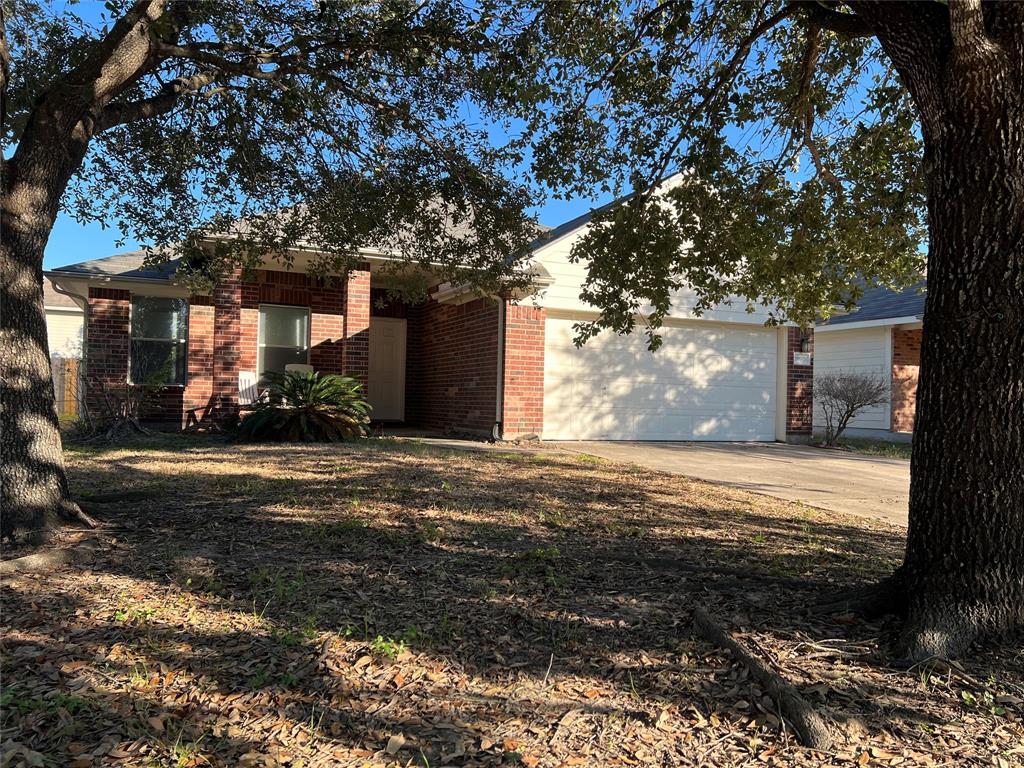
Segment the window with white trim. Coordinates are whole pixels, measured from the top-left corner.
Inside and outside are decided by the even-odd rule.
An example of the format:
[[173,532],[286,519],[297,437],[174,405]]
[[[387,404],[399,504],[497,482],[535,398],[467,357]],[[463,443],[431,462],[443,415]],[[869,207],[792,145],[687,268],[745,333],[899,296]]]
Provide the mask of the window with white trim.
[[275,305],[261,305],[259,310],[258,355],[257,365],[260,378],[269,372],[284,372],[287,364],[309,364],[310,310],[306,307]]
[[156,386],[169,385],[182,385],[186,384],[188,304],[187,300],[180,298],[150,297],[132,296],[131,308],[130,337],[130,379],[131,383]]

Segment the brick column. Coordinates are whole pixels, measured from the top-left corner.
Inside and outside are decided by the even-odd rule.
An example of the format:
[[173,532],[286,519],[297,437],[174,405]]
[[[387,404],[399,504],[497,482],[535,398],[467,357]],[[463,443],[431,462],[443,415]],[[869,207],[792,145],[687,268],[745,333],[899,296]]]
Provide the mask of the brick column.
[[92,414],[97,418],[101,413],[102,389],[122,388],[128,383],[130,352],[130,309],[131,297],[129,291],[104,288],[90,288],[88,294],[89,309],[85,363],[85,379],[87,386],[86,402]]
[[345,310],[346,292],[341,282],[334,282],[335,278],[326,278],[323,285],[311,291],[310,363],[316,371],[327,373],[342,373],[344,369]]
[[[787,368],[786,429],[787,440],[802,441],[809,440],[812,434],[813,414],[813,329],[789,328],[787,334],[786,357],[785,363]],[[793,365],[793,353],[801,351],[801,338],[806,335],[809,339],[808,351],[811,355],[812,365]]]
[[344,337],[342,359],[342,369],[345,374],[354,378],[365,386],[368,378],[368,367],[371,275],[369,264],[363,263],[349,273],[345,286],[344,303]]
[[194,408],[201,408],[209,404],[213,394],[214,358],[215,308],[211,297],[197,295],[189,297],[187,359],[187,380],[183,408],[186,412]]
[[213,357],[214,361],[211,392],[214,399],[214,417],[226,424],[231,424],[238,418],[238,375],[240,368],[242,330],[241,317],[242,286],[240,270],[236,270],[221,278],[217,283],[212,294],[214,312]]
[[506,303],[504,331],[504,343],[502,423],[503,436],[507,439],[529,436],[540,437],[543,427],[544,371],[544,354],[546,310],[538,307]]
[[922,330],[892,330],[892,364],[891,381],[892,389],[891,430],[895,432],[912,432],[914,428],[916,405],[916,399],[922,339]]

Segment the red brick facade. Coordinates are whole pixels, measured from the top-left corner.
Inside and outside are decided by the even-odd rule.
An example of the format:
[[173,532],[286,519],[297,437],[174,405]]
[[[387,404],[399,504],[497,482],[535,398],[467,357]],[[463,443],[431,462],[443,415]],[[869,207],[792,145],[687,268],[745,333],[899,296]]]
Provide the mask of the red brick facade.
[[351,271],[345,288],[344,311],[342,370],[366,385],[369,362],[369,326],[371,307],[371,276],[369,264],[364,264],[361,268]]
[[90,288],[88,296],[89,302],[89,322],[86,353],[88,363],[87,382],[90,387],[101,385],[111,386],[125,383],[128,377],[130,349],[130,295],[128,291],[99,288]]
[[430,301],[408,308],[406,396],[406,421],[430,429],[489,435],[496,421],[498,325],[498,303],[490,299],[480,298],[458,305]]
[[[369,265],[361,265],[346,284],[343,279],[319,279],[300,273],[258,270],[251,279],[243,279],[239,271],[224,278],[215,287],[211,295],[189,297],[187,385],[166,387],[157,392],[143,418],[173,426],[183,425],[190,410],[200,409],[196,416],[230,422],[237,418],[238,372],[257,370],[259,308],[260,304],[281,304],[310,307],[310,362],[318,371],[347,373],[365,382],[368,359],[369,287]],[[87,380],[93,384],[92,409],[98,413],[99,384],[109,388],[125,386],[129,374],[131,292],[91,287],[86,352]]]
[[[369,332],[371,315],[404,318],[407,324],[405,422],[430,429],[490,435],[497,421],[503,438],[510,439],[544,433],[544,351],[546,314],[543,308],[480,298],[461,304],[443,304],[430,300],[412,307],[391,299],[379,290],[372,291],[369,265],[362,265],[345,279],[318,279],[302,273],[260,270],[249,280],[237,273],[222,280],[210,296],[192,296],[189,307],[187,385],[161,389],[147,417],[180,426],[191,409],[201,409],[197,416],[232,423],[237,417],[238,372],[257,370],[259,309],[261,303],[310,307],[310,362],[318,372],[343,372],[366,382],[369,368]],[[93,287],[89,294],[86,375],[109,385],[123,386],[128,379],[130,344],[130,292]],[[811,435],[813,365],[795,366],[792,358],[806,335],[813,353],[813,331],[791,328],[786,330],[786,387],[785,418],[786,436],[799,440]],[[894,429],[912,422],[920,331],[894,334]],[[910,377],[912,368],[913,386],[898,391],[897,375]],[[499,329],[503,329],[503,346],[499,347]]]
[[900,330],[894,329],[892,333],[892,418],[891,429],[895,432],[912,432],[914,427],[917,388],[922,338],[922,330]]
[[811,353],[811,359],[813,364],[813,329],[788,328],[786,350],[786,435],[799,440],[809,437],[812,433],[813,405],[813,365],[793,365],[793,352],[801,352],[801,340],[806,337],[808,341],[807,351]]
[[199,408],[211,402],[214,393],[215,351],[215,308],[212,298],[207,296],[194,296],[189,299],[186,402],[182,404],[184,413],[193,408]]
[[544,309],[527,305],[521,306],[509,303],[506,307],[505,322],[504,374],[503,389],[503,434],[506,439],[524,436],[540,436],[543,429],[544,373],[544,352],[546,313]]

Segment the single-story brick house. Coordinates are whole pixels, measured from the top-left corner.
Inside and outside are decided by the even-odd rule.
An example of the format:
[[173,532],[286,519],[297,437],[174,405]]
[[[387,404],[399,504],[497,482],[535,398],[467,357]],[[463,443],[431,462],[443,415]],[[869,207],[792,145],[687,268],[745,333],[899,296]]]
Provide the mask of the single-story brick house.
[[[926,294],[924,280],[898,293],[883,287],[867,290],[851,313],[834,316],[814,329],[814,369],[817,374],[833,370],[842,370],[876,374],[890,378],[892,387],[889,401],[880,406],[864,410],[852,420],[847,430],[850,436],[877,437],[885,439],[910,440],[913,431],[915,414],[915,403],[922,338],[922,324]],[[821,412],[815,411],[814,426],[816,430],[824,427]]]
[[664,345],[650,354],[641,333],[624,338],[606,332],[578,349],[572,344],[574,323],[596,316],[596,310],[579,299],[586,268],[568,258],[573,243],[588,229],[589,214],[547,232],[531,253],[531,271],[537,276],[533,294],[513,301],[479,297],[461,287],[437,283],[427,301],[412,306],[389,300],[378,275],[388,260],[387,254],[365,251],[365,262],[338,280],[309,277],[300,258],[288,272],[272,261],[246,280],[239,273],[225,278],[207,295],[192,294],[174,279],[174,262],[158,269],[143,267],[143,253],[127,253],[50,270],[46,276],[77,300],[86,312],[86,378],[119,386],[152,372],[156,359],[167,378],[152,416],[180,426],[193,408],[214,415],[237,413],[240,373],[280,370],[288,363],[305,363],[322,372],[345,372],[366,383],[375,418],[424,428],[512,438],[533,435],[546,439],[765,441],[808,438],[812,427],[810,329],[764,327],[765,314],[747,311],[743,304],[719,306],[696,318],[694,294],[679,290],[663,329]]

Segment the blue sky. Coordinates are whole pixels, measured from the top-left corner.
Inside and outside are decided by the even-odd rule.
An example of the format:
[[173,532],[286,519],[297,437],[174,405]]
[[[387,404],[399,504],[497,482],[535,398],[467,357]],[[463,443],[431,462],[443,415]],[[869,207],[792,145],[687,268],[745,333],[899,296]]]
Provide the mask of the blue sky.
[[[60,213],[53,229],[46,248],[43,266],[47,269],[136,249],[142,244],[135,240],[127,238],[114,227],[103,228],[99,223],[80,224],[68,215]],[[568,201],[551,199],[546,205],[530,210],[543,224],[554,226],[571,219],[609,201],[611,195],[602,195],[591,200],[583,199]],[[109,22],[103,3],[92,0],[66,3],[59,0],[53,4],[56,12],[68,9],[78,16],[86,23],[97,27]],[[467,118],[476,118],[475,110],[468,106]],[[499,141],[503,138],[498,129],[494,129],[495,139]]]
[[[99,258],[139,247],[140,243],[127,238],[120,247],[118,243],[124,235],[113,227],[104,228],[98,223],[80,224],[67,215],[61,212],[53,229],[45,251],[44,270],[91,259]],[[584,213],[591,209],[608,201],[610,197],[604,196],[590,200],[574,200],[570,201],[552,200],[545,205],[533,211],[538,217],[541,223],[554,226]]]

